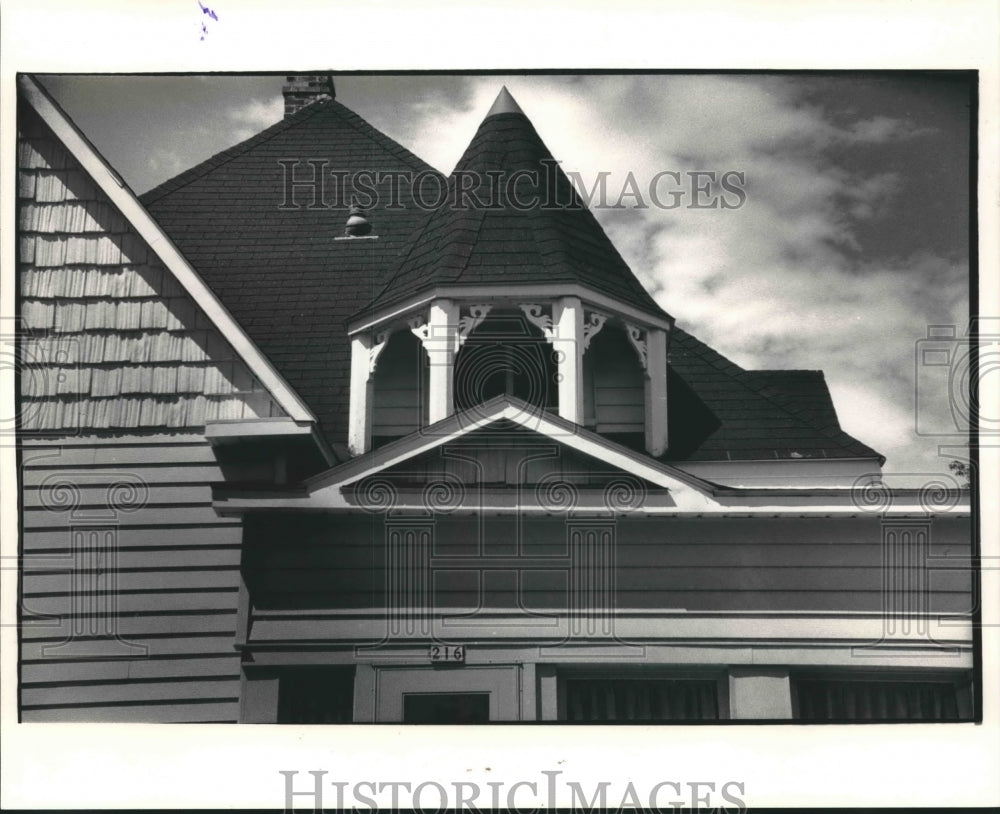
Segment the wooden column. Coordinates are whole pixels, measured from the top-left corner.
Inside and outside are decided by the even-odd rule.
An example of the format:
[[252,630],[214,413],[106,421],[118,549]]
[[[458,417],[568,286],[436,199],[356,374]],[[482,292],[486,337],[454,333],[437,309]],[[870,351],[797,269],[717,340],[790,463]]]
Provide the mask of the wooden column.
[[558,392],[558,412],[561,417],[576,424],[583,424],[582,364],[583,360],[583,306],[577,297],[563,297],[553,306],[553,348],[557,352]]
[[429,359],[429,389],[428,423],[433,424],[453,414],[454,410],[454,364],[458,340],[458,309],[453,301],[445,299],[438,299],[431,305],[426,330],[421,338],[427,351]]
[[558,721],[558,683],[556,670],[553,665],[539,664],[536,668],[538,720],[547,721]]
[[663,454],[668,449],[667,414],[667,336],[665,331],[660,329],[651,329],[647,331],[646,366],[647,370],[646,389],[646,447],[650,455],[657,457]]
[[351,372],[349,408],[349,423],[348,446],[352,455],[359,455],[367,451],[370,446],[371,411],[369,382],[371,370],[371,358],[372,340],[370,336],[365,334],[358,334],[352,337]]
[[357,664],[355,672],[355,678],[353,708],[353,723],[372,723],[376,721],[376,681],[375,668],[369,664]]
[[245,670],[241,678],[240,717],[241,723],[278,723],[279,689],[279,678],[277,672],[272,670],[252,670]]
[[792,717],[791,691],[788,671],[784,669],[754,668],[732,668],[729,675],[729,687],[730,717],[734,719],[746,719],[767,720],[788,719]]

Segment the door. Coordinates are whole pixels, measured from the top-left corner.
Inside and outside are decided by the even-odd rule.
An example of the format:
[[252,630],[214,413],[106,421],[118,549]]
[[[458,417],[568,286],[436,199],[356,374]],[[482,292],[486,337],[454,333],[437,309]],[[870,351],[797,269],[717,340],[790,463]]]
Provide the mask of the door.
[[502,667],[381,667],[376,667],[376,721],[381,722],[448,724],[473,724],[519,720],[519,668],[514,665]]

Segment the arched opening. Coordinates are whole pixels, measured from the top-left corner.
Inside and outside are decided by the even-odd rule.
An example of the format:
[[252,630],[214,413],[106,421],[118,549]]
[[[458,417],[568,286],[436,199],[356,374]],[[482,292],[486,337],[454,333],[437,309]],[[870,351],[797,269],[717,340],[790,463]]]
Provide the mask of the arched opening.
[[468,337],[456,357],[454,375],[454,397],[456,410],[466,410],[504,393],[541,408],[556,410],[558,397],[557,368],[552,346],[535,326],[520,313],[494,310]]
[[646,377],[635,350],[622,327],[608,323],[592,340],[583,358],[583,388],[584,424],[599,433],[634,448],[641,449],[645,447]]
[[392,440],[415,432],[427,423],[427,405],[426,390],[428,357],[420,341],[408,330],[403,329],[392,334],[385,347],[378,356],[371,382],[372,426],[372,448],[377,447]]

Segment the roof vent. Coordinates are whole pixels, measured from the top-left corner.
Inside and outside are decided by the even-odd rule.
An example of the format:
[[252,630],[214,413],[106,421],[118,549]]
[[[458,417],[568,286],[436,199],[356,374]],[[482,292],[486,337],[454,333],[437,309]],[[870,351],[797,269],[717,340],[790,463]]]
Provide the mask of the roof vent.
[[369,235],[372,229],[372,225],[365,215],[364,210],[357,206],[352,206],[349,210],[348,217],[345,229],[345,236],[350,237],[361,237]]
[[285,119],[300,110],[317,101],[335,99],[336,95],[333,76],[328,74],[308,74],[304,75],[288,75],[283,90],[285,106]]

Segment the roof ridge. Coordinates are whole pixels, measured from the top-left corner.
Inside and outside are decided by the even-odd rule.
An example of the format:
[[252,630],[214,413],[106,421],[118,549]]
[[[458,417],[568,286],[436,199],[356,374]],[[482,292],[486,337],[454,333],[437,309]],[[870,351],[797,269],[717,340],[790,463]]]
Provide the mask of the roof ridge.
[[261,144],[266,142],[290,128],[316,115],[320,110],[329,106],[334,100],[320,100],[288,116],[245,140],[218,152],[192,167],[170,178],[138,196],[143,205],[148,206],[158,201],[167,195],[190,184]]
[[369,137],[381,146],[387,148],[396,154],[403,153],[399,157],[404,158],[415,164],[414,169],[429,170],[443,176],[441,172],[429,164],[396,140],[376,128],[355,112],[336,100],[330,100],[339,106],[342,118],[360,134]]

